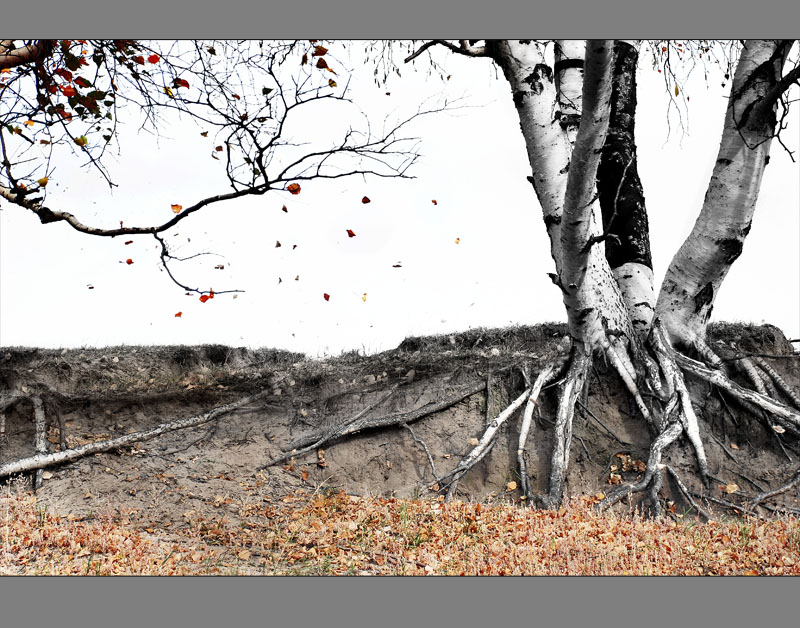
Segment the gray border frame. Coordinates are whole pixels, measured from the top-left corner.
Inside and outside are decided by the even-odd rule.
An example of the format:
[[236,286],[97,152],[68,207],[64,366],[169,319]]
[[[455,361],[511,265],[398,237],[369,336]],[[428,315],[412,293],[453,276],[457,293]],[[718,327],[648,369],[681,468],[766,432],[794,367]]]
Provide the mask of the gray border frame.
[[[798,579],[600,578],[407,578],[125,578],[4,578],[0,580],[0,624],[11,626],[193,626],[428,626],[493,626],[515,621],[549,626],[646,625],[654,628],[682,623],[704,626],[791,625]],[[746,4],[736,0],[679,0],[645,4],[638,0],[559,0],[547,4],[530,0],[410,0],[378,4],[372,0],[300,0],[274,3],[255,0],[137,0],[111,6],[103,0],[13,2],[4,5],[1,25],[27,37],[193,37],[250,38],[325,37],[329,38],[468,37],[607,37],[672,38],[792,37],[799,34],[800,4],[793,0],[760,0]]]

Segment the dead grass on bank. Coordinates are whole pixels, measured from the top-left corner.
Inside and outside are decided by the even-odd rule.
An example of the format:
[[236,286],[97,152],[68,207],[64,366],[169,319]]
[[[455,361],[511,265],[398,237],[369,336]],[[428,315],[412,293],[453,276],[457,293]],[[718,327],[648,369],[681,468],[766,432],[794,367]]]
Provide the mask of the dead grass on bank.
[[7,494],[0,498],[0,574],[99,575],[126,574],[155,575],[258,574],[281,575],[800,575],[800,520],[790,517],[771,519],[734,519],[700,523],[691,513],[653,522],[637,515],[597,514],[591,508],[599,496],[581,498],[556,512],[523,509],[510,505],[355,497],[340,493],[310,493],[302,491],[279,500],[239,504],[240,524],[234,525],[224,519],[207,520],[188,510],[179,529],[139,528],[122,516],[97,515],[83,519],[58,514],[39,506],[33,494]]

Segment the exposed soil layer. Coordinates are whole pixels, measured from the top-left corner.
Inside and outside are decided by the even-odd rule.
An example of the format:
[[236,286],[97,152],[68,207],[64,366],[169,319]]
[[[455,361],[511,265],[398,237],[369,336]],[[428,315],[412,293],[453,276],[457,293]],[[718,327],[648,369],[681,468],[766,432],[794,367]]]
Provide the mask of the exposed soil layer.
[[[270,391],[265,398],[197,428],[181,430],[130,447],[47,469],[37,500],[63,514],[120,513],[145,527],[153,522],[161,528],[180,525],[187,512],[235,520],[241,503],[282,496],[296,490],[340,489],[359,495],[434,496],[429,488],[435,481],[424,443],[440,476],[451,470],[472,447],[470,440],[482,436],[484,425],[525,389],[519,366],[528,366],[534,374],[553,357],[566,330],[558,324],[495,330],[478,329],[452,335],[407,338],[397,349],[368,357],[353,353],[319,361],[288,352],[211,346],[189,347],[116,347],[69,350],[0,348],[0,401],[5,407],[5,441],[0,436],[0,464],[34,454],[35,430],[30,396],[41,395],[45,402],[48,450],[59,451],[60,438],[56,404],[62,413],[67,447],[154,427],[163,422],[191,416],[262,390]],[[690,384],[714,481],[708,489],[699,482],[690,449],[682,440],[666,451],[663,462],[675,468],[691,490],[736,503],[786,482],[797,469],[799,442],[768,429],[729,398],[690,377]],[[636,480],[650,445],[646,426],[613,373],[598,363],[593,371],[587,412],[577,413],[565,494],[594,494],[608,488],[610,482]],[[378,416],[420,408],[489,378],[491,395],[481,391],[444,410],[412,423],[413,431],[400,427],[364,432],[259,472],[259,466],[280,456],[292,441],[347,421],[374,405],[365,416]],[[506,424],[491,453],[459,482],[458,498],[475,500],[519,498],[516,455],[519,415]],[[800,394],[800,356],[777,328],[771,326],[715,325],[711,338],[740,354],[760,354]],[[554,400],[546,393],[527,445],[533,491],[547,491]],[[768,507],[800,508],[796,487],[764,503]],[[680,509],[689,508],[672,482],[667,479],[661,495]]]

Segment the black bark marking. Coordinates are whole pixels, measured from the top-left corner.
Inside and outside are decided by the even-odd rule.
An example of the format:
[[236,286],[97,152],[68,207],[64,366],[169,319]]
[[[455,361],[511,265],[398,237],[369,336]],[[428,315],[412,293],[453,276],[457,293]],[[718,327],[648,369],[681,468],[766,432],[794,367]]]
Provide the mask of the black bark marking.
[[719,158],[716,162],[716,164],[724,166],[730,165],[732,162],[732,160],[725,158]]
[[[696,294],[694,298],[695,306],[695,313],[700,313],[704,306],[709,305],[712,303],[714,296],[714,290],[711,282],[710,282]],[[711,309],[709,306],[709,316]]]
[[634,304],[634,307],[646,307],[652,310],[654,309],[652,305],[652,304],[642,301],[644,302],[638,302]]
[[578,324],[583,324],[588,316],[594,311],[594,308],[589,307],[584,309],[580,310],[578,314]]
[[563,130],[572,127],[579,127],[580,119],[580,114],[564,114],[559,112],[560,114],[558,121]]
[[555,215],[551,214],[544,217],[544,222],[547,229],[549,230],[552,226],[560,224],[562,219],[560,215]]
[[743,240],[736,238],[731,238],[729,239],[724,239],[716,240],[716,243],[722,253],[727,264],[731,264],[741,255],[743,248]]
[[559,171],[559,174],[565,174],[569,171],[570,165],[570,161],[568,161],[564,167]]
[[534,72],[538,72],[548,80],[552,83],[553,77],[553,71],[548,65],[544,64],[537,64],[534,69]]
[[554,74],[558,74],[568,69],[573,68],[578,68],[583,70],[584,66],[584,60],[579,58],[572,59],[561,59],[555,62],[553,69]]
[[635,137],[636,89],[636,70],[638,55],[634,47],[618,41],[615,45],[615,59],[612,81],[611,110],[608,130],[597,173],[597,186],[603,220],[604,233],[614,233],[618,239],[607,239],[605,251],[610,267],[614,269],[626,263],[638,263],[652,269],[652,261],[649,237],[649,227],[642,185],[638,173]]
[[752,224],[752,220],[751,219],[740,231],[740,233],[743,240],[749,233],[751,229]]

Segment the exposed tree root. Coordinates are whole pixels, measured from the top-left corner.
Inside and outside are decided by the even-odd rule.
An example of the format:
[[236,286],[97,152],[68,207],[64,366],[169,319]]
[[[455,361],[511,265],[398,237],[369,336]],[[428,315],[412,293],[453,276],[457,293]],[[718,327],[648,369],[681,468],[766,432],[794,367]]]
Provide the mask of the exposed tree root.
[[792,390],[784,379],[761,357],[755,357],[754,362],[769,376],[776,387],[789,399],[790,399],[795,408],[800,409],[800,397]]
[[[33,410],[35,426],[35,451],[37,456],[47,455],[46,434],[46,419],[42,399],[38,395],[32,397]],[[34,475],[33,488],[35,492],[41,487],[43,470],[39,467]]]
[[432,476],[437,483],[439,480],[438,474],[436,470],[433,458],[427,445],[424,440],[419,438],[415,433],[412,427],[406,423],[402,426],[409,431],[411,435],[413,440],[422,446],[425,452],[429,462],[431,468]]
[[[472,395],[482,391],[485,387],[485,381],[481,381],[454,394],[439,402],[427,404],[420,408],[408,412],[392,414],[374,418],[363,418],[363,410],[352,419],[329,430],[307,437],[290,445],[292,449],[289,453],[274,459],[259,467],[257,471],[276,465],[319,448],[330,442],[365,430],[404,425],[445,409]],[[310,445],[298,449],[294,448],[298,443],[311,441]]]
[[712,519],[711,515],[698,504],[695,501],[676,471],[670,465],[665,465],[665,467],[672,477],[682,494],[692,507],[702,516],[707,520],[711,520]]
[[108,451],[131,445],[137,442],[147,441],[167,433],[204,424],[216,418],[271,394],[271,391],[263,391],[248,397],[220,406],[201,414],[178,420],[161,424],[154,428],[111,439],[84,444],[78,447],[49,454],[41,453],[0,466],[0,478],[15,474],[70,462],[92,454]]
[[765,500],[780,494],[789,490],[800,483],[800,469],[797,470],[788,482],[773,490],[761,492],[749,503],[749,508],[754,509]]

